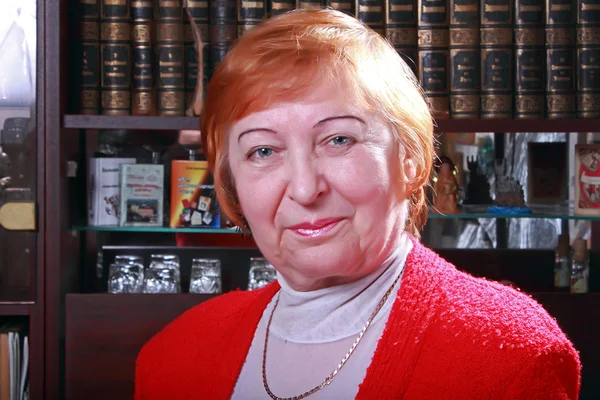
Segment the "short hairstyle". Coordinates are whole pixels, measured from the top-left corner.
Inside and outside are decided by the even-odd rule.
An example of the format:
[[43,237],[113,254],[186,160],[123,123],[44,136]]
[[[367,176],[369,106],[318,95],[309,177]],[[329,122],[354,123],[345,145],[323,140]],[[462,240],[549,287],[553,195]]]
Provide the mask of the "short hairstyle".
[[391,128],[398,148],[398,169],[404,157],[410,157],[416,167],[416,177],[407,185],[410,191],[406,229],[418,238],[427,218],[427,205],[425,188],[428,183],[434,154],[433,121],[426,99],[413,73],[397,52],[382,36],[351,16],[329,9],[298,9],[268,19],[241,36],[215,70],[207,89],[201,125],[204,152],[214,176],[215,188],[222,212],[240,227],[245,226],[229,164],[227,134],[233,123],[253,113],[265,110],[279,102],[298,99],[323,83],[343,84],[345,90],[352,90],[357,107],[378,112]]

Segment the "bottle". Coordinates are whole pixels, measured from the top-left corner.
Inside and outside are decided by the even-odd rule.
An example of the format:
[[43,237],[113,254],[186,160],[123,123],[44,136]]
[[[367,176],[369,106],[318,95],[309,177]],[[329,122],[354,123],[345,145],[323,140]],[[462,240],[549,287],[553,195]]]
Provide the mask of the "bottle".
[[558,244],[555,251],[554,281],[554,287],[555,291],[564,292],[569,292],[570,290],[571,271],[570,248],[569,234],[562,234],[558,236]]
[[586,241],[582,239],[576,239],[573,243],[573,250],[571,274],[571,293],[587,293],[589,289],[589,260]]

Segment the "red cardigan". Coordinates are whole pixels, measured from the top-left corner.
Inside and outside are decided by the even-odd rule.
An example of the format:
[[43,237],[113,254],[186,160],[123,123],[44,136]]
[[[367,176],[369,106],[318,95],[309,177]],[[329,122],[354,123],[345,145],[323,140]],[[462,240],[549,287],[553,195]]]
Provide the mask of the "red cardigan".
[[[577,352],[553,319],[541,306],[528,296],[505,286],[465,274],[420,244],[416,242],[408,257],[401,287],[365,378],[359,388],[357,399],[574,399],[578,397],[580,381],[580,364]],[[276,283],[257,291],[234,291],[196,306],[167,326],[144,346],[137,360],[135,390],[135,400],[153,400],[230,399],[263,311],[279,287]]]

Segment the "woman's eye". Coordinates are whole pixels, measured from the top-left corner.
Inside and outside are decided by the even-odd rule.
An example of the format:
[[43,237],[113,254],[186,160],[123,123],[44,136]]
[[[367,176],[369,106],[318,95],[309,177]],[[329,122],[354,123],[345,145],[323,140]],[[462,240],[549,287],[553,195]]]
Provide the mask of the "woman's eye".
[[351,143],[351,138],[344,136],[337,136],[331,139],[331,143],[337,146],[344,145]]
[[251,155],[251,157],[260,158],[265,158],[271,156],[273,153],[273,149],[264,147],[265,148],[260,148],[255,150]]

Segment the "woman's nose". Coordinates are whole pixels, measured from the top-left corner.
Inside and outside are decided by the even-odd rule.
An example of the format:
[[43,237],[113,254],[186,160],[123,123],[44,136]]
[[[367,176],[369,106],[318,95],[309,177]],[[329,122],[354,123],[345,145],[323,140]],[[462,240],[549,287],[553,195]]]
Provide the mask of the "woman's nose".
[[327,183],[325,178],[317,163],[317,161],[308,157],[298,157],[290,162],[289,169],[289,186],[288,190],[289,196],[292,200],[304,206],[308,206],[315,202],[327,189]]

